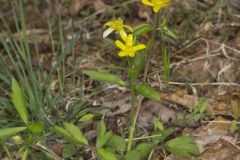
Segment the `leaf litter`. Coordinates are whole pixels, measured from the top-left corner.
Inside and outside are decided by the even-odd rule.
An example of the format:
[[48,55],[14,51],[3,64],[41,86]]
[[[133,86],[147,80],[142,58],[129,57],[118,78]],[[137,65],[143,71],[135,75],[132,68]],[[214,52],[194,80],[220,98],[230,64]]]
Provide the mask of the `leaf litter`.
[[[169,40],[169,44],[173,44],[171,62],[171,67],[172,81],[167,84],[156,78],[161,71],[155,64],[161,64],[158,52],[155,47],[155,57],[151,64],[152,74],[158,75],[149,77],[148,81],[161,91],[160,95],[161,100],[157,102],[145,98],[137,122],[137,131],[136,136],[149,135],[153,127],[153,121],[154,117],[158,117],[164,125],[171,127],[175,127],[178,135],[195,135],[195,141],[200,149],[203,159],[210,160],[224,160],[229,159],[236,160],[240,159],[239,138],[239,127],[235,133],[231,133],[229,129],[234,118],[233,114],[232,102],[240,99],[240,63],[239,59],[240,55],[240,50],[239,9],[240,3],[236,0],[229,0],[231,5],[229,9],[230,15],[226,13],[221,12],[222,7],[215,11],[214,8],[215,0],[205,1],[184,2],[175,0],[173,5],[167,12],[172,15],[171,24],[178,36],[180,40]],[[55,34],[57,33],[56,25],[58,15],[53,11],[61,12],[62,15],[71,15],[70,21],[67,17],[62,20],[65,33],[74,33],[79,36],[75,47],[74,45],[75,57],[71,59],[71,55],[69,52],[66,64],[67,73],[72,76],[72,70],[78,74],[77,80],[80,81],[82,77],[83,71],[91,69],[100,69],[111,70],[111,67],[101,67],[105,63],[118,63],[117,57],[112,58],[113,48],[109,47],[110,42],[100,42],[102,31],[101,27],[107,18],[112,16],[111,12],[107,11],[109,6],[114,6],[115,3],[121,3],[125,1],[98,0],[94,1],[76,0],[72,0],[68,7],[66,4],[57,2],[49,2],[50,6],[44,9],[44,4],[38,7],[39,11],[36,14],[33,4],[26,4],[26,9],[28,17],[27,23],[35,23],[36,30],[29,30],[29,33],[33,33],[40,46],[39,50],[42,58],[40,62],[46,70],[50,69],[56,60],[56,56],[50,48],[50,38],[47,32],[47,25],[43,17],[37,23],[36,20],[40,13],[45,10],[43,16],[50,15]],[[84,94],[94,92],[94,88],[99,86],[104,90],[88,102],[87,106],[92,108],[97,107],[106,109],[106,114],[107,128],[112,129],[114,133],[123,134],[128,124],[129,118],[127,113],[131,110],[129,91],[109,86],[105,86],[85,79],[85,86]],[[152,12],[144,7],[139,5],[137,9],[132,7],[130,3],[128,7],[138,11],[134,13],[129,10],[124,12],[124,7],[120,6],[113,12],[130,18],[135,24],[145,19],[151,22]],[[203,119],[188,119],[192,108],[196,108],[201,97],[204,97],[208,103]],[[52,143],[51,149],[60,155],[63,148],[63,143],[57,141]],[[96,125],[93,124],[86,133],[93,139],[96,137]],[[5,31],[4,33],[17,40],[21,39],[21,33],[15,32],[13,28],[9,28],[13,31],[13,35]],[[10,27],[13,23],[13,20],[6,11],[5,6],[1,6],[5,17],[10,17],[7,22]],[[72,90],[71,86],[76,85],[78,89],[82,87],[76,84],[68,84],[70,91],[75,94],[79,90]],[[181,158],[177,158],[170,154],[167,158],[170,160],[181,160]],[[37,55],[33,54],[33,61],[36,65],[38,61]],[[86,157],[90,157],[92,151],[85,151]],[[178,5],[183,6],[183,11],[178,9]],[[4,24],[0,24],[0,29],[4,28]],[[69,27],[72,22],[77,25]],[[195,39],[200,39],[200,41],[193,43]],[[161,156],[153,158],[162,160]],[[68,94],[72,99],[74,94]],[[87,35],[89,38],[81,38]],[[56,40],[56,46],[60,46]],[[98,52],[99,56],[93,56]],[[118,74],[122,74],[121,69]],[[59,88],[57,84],[54,88]],[[198,19],[195,17],[202,17]]]

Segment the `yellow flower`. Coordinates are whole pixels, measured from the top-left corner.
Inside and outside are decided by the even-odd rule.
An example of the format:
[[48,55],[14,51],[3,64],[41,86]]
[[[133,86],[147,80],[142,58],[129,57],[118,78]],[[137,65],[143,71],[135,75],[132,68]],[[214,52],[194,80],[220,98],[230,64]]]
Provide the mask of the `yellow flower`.
[[109,27],[106,31],[105,30],[103,34],[103,38],[105,38],[111,33],[115,30],[116,32],[120,34],[121,38],[125,41],[127,37],[127,33],[125,32],[124,28],[126,28],[131,31],[132,31],[131,27],[127,25],[125,25],[123,24],[123,20],[119,17],[117,20],[109,21],[104,25]]
[[118,53],[119,58],[120,57],[126,57],[124,56],[134,57],[137,51],[141,50],[147,47],[143,44],[139,44],[134,46],[133,43],[133,35],[131,34],[129,34],[126,39],[125,44],[124,44],[120,41],[119,40],[115,41],[116,46],[122,50]]
[[163,8],[169,4],[170,2],[170,0],[142,0],[142,3],[149,6],[153,7],[153,11],[156,13],[162,8]]

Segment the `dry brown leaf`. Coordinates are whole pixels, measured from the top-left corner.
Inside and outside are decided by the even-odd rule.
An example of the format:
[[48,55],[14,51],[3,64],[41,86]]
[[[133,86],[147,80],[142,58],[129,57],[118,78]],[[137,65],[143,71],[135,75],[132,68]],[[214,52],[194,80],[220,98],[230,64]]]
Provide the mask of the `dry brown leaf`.
[[239,148],[238,148],[228,141],[227,141],[223,139],[219,139],[217,142],[213,143],[209,143],[205,148],[205,150],[202,155],[203,159],[210,160],[239,160],[240,156],[240,152]]
[[100,10],[105,9],[105,3],[101,0],[95,0],[93,4],[94,6],[95,11],[99,11]]
[[220,117],[218,117],[212,122],[210,122],[205,126],[202,125],[202,126],[194,131],[194,134],[201,136],[219,135],[228,135],[229,131],[230,123],[231,125],[230,121],[223,118],[219,116]]
[[72,0],[71,3],[69,10],[70,15],[72,16],[76,16],[81,9],[85,7],[85,6],[89,4],[89,0]]

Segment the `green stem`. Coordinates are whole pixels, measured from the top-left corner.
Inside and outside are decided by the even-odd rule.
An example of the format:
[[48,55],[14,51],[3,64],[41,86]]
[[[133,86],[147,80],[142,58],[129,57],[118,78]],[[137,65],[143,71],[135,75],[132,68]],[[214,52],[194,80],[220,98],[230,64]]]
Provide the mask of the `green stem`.
[[132,146],[133,137],[134,135],[135,125],[134,121],[135,117],[135,94],[134,87],[134,83],[131,77],[130,81],[131,93],[131,124],[129,136],[128,143],[127,151],[130,151]]
[[128,57],[127,61],[128,59],[129,72],[128,70],[129,74],[130,82],[131,98],[131,122],[129,135],[128,142],[127,151],[130,151],[132,146],[133,139],[135,127],[134,121],[135,117],[135,98],[134,83],[134,79],[130,76],[131,68],[131,63]]
[[[159,13],[154,15],[153,29],[151,34],[151,38],[150,42],[151,42],[150,46],[147,50],[146,52],[147,56],[144,70],[143,77],[143,83],[146,83],[147,81],[148,72],[149,68],[150,58],[151,60],[152,54],[154,52],[151,52],[154,41],[156,38],[156,28],[157,28],[159,24],[160,12]],[[143,98],[143,96],[139,96],[136,109],[136,113],[134,121],[134,126],[135,126],[140,110]]]
[[[152,56],[152,53],[154,52],[150,52],[152,48],[151,46],[148,51],[147,56],[146,64],[144,70],[144,76],[143,74],[144,78],[143,79],[144,83],[146,83],[147,79],[148,72],[150,60]],[[156,37],[156,28],[157,28],[159,24],[160,12],[157,14],[155,14],[153,25],[153,27],[154,27],[151,35],[151,39],[152,43],[153,43]]]

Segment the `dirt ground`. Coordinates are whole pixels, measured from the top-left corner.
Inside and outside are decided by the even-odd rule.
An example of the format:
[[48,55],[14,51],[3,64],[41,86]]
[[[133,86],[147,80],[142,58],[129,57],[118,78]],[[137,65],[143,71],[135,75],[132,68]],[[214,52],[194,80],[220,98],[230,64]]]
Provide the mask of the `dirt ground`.
[[[150,69],[147,81],[160,92],[161,101],[144,99],[137,122],[135,137],[148,136],[153,127],[153,119],[157,116],[166,127],[174,127],[176,131],[173,136],[184,135],[192,135],[196,137],[195,141],[202,154],[201,158],[205,160],[240,160],[239,122],[240,110],[240,0],[172,0],[171,5],[163,10],[163,14],[169,16],[169,27],[177,34],[177,40],[170,38],[166,39],[170,52],[171,61],[170,65],[171,79],[168,83],[163,80],[162,74],[162,56],[159,50],[160,39],[153,47],[153,57],[150,63]],[[52,45],[59,49],[60,44],[58,20],[60,14],[64,33],[65,44],[70,46],[73,39],[75,40],[74,57],[71,50],[66,54],[65,65],[65,80],[66,92],[61,105],[67,104],[82,95],[77,94],[84,85],[84,95],[96,92],[100,87],[101,91],[89,100],[86,105],[96,112],[103,108],[107,109],[105,119],[109,130],[118,135],[124,135],[128,127],[129,115],[131,108],[129,90],[116,86],[97,83],[82,75],[85,69],[99,69],[111,71],[127,79],[126,71],[119,69],[114,71],[115,66],[126,67],[126,63],[117,56],[117,50],[110,38],[103,39],[102,35],[105,23],[115,17],[122,17],[125,23],[133,26],[145,22],[152,22],[153,13],[150,7],[142,5],[140,1],[114,0],[45,0],[41,2],[26,2],[24,6],[26,17],[26,25],[29,36],[35,35],[38,45],[39,56],[34,51],[34,43],[30,41],[32,59],[33,65],[37,65],[39,59],[45,71],[50,70],[57,58],[52,49]],[[0,22],[0,28],[1,32],[17,39],[21,39],[23,35],[16,30],[12,8],[10,4],[0,1],[0,13],[7,23]],[[84,131],[92,140],[96,135],[96,126],[99,119],[97,117]],[[203,98],[207,103],[207,108],[204,114],[198,115],[194,110]],[[56,154],[61,154],[63,146],[57,141],[50,146]],[[184,160],[197,159],[196,157],[188,158],[177,158],[170,154],[166,156],[170,160]],[[94,159],[90,151],[82,151],[85,159]],[[153,159],[163,159],[161,151],[154,153]],[[49,34],[49,20],[50,22],[54,38],[54,45]],[[56,79],[52,79],[53,89],[59,86]],[[232,131],[232,120],[236,120],[236,128]],[[72,75],[73,71],[76,79],[75,84],[72,83]],[[146,42],[150,35],[146,34],[142,40]],[[9,27],[10,31],[6,28],[6,23]],[[141,75],[139,81],[143,80]],[[20,18],[18,13],[16,17]],[[4,61],[8,61],[8,57]],[[181,117],[179,121],[177,117]]]

